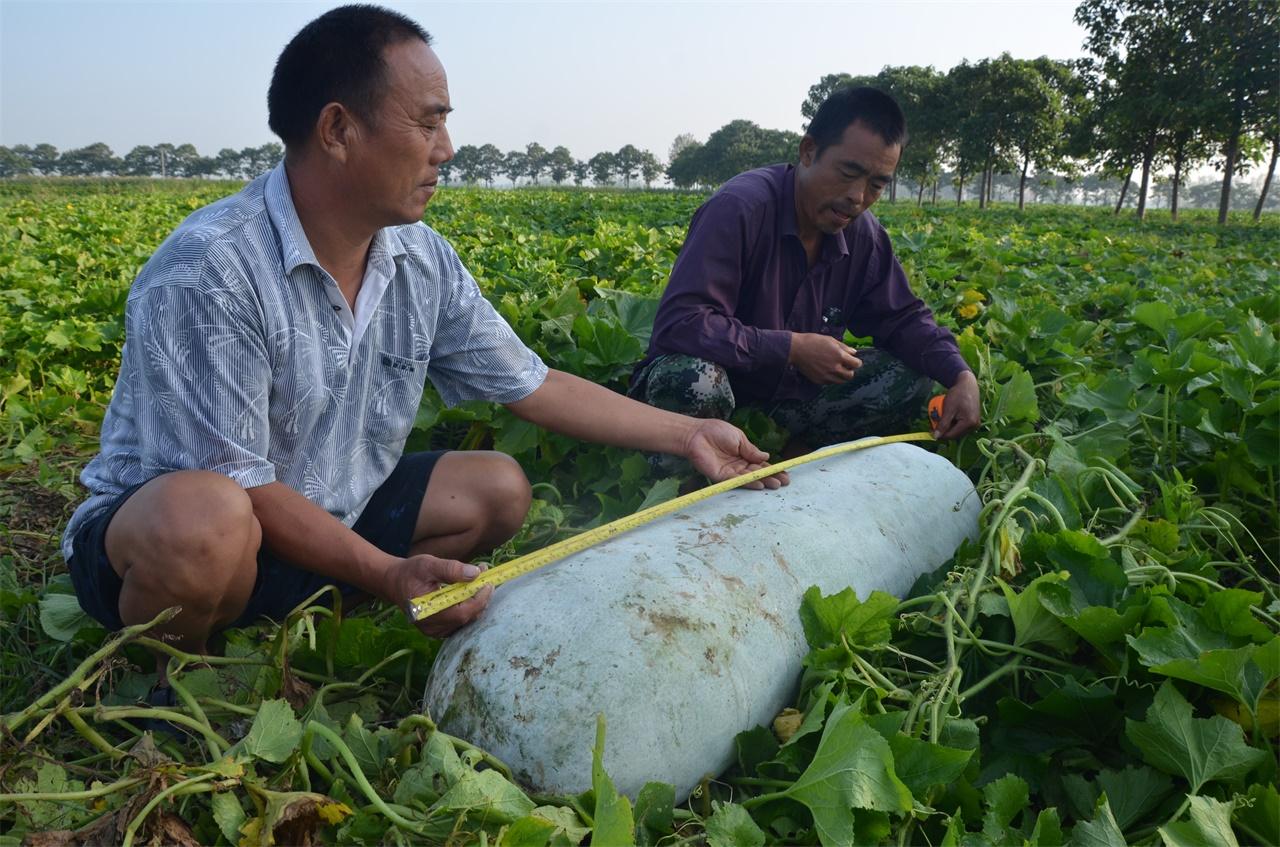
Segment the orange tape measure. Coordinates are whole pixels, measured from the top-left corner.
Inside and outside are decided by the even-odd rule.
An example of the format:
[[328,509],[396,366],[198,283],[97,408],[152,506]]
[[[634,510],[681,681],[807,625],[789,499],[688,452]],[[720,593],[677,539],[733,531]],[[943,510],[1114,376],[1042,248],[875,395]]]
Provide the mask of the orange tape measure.
[[942,418],[944,403],[944,395],[936,395],[928,402],[928,414],[931,430],[937,430]]

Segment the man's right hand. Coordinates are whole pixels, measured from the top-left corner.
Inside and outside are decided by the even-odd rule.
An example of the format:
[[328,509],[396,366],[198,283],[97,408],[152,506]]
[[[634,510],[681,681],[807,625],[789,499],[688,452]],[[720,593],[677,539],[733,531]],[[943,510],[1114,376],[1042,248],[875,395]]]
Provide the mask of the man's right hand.
[[[385,598],[405,610],[409,600],[436,590],[446,584],[471,581],[481,573],[484,568],[454,560],[437,558],[429,555],[416,555],[400,560],[391,566],[387,575],[388,587]],[[486,586],[476,595],[457,605],[417,622],[417,626],[424,634],[432,637],[443,638],[477,618],[487,605],[493,593],[493,586]]]
[[844,383],[851,379],[862,364],[855,349],[832,337],[816,333],[792,333],[788,363],[795,366],[800,373],[815,384],[824,385]]

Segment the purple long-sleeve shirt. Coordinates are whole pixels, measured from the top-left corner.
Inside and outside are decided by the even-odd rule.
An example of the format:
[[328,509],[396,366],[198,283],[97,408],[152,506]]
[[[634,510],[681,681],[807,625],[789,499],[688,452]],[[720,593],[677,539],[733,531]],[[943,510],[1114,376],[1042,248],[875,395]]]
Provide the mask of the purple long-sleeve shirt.
[[863,212],[839,233],[824,236],[818,260],[810,267],[796,228],[793,165],[776,165],[743,173],[728,181],[696,211],[659,307],[645,363],[663,354],[688,354],[724,365],[738,403],[807,399],[820,389],[787,363],[792,332],[819,332],[839,339],[847,328],[855,335],[872,337],[876,346],[893,354],[914,370],[950,387],[967,368],[951,332],[937,324],[930,310],[913,294],[883,226],[870,212]]

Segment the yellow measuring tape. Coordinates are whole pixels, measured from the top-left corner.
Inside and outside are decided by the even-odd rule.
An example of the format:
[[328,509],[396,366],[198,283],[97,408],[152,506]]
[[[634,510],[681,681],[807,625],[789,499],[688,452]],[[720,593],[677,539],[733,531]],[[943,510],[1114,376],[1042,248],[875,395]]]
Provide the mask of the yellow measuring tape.
[[486,585],[497,586],[658,518],[718,494],[815,460],[892,443],[934,440],[934,436],[926,431],[871,438],[820,450],[717,483],[582,533],[484,571],[472,581],[449,584],[433,592],[413,598],[408,603],[409,615],[415,620],[421,620],[460,603],[475,595]]

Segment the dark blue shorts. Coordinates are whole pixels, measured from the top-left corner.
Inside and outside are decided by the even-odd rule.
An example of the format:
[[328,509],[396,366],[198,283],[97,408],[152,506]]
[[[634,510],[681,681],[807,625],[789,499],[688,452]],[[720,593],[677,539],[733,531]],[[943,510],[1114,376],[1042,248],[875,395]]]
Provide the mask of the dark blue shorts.
[[[401,557],[408,555],[416,522],[431,474],[437,461],[446,450],[404,455],[387,480],[377,489],[352,529],[384,552]],[[84,523],[72,540],[73,553],[68,565],[79,603],[84,611],[111,631],[124,627],[119,612],[119,596],[123,583],[106,556],[105,541],[107,527],[121,505],[143,485],[139,484],[124,491],[113,504]],[[301,602],[327,584],[336,584],[345,597],[361,593],[356,588],[295,566],[275,556],[264,546],[259,550],[257,576],[251,597],[243,613],[230,627],[246,626],[263,617],[281,621]]]

